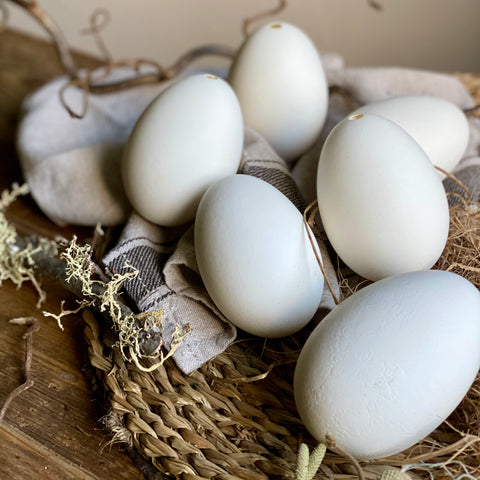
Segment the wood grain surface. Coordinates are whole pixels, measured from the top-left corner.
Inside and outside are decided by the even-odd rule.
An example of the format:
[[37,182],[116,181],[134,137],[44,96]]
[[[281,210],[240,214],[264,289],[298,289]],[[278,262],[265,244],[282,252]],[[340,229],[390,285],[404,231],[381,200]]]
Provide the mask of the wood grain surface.
[[[4,402],[10,392],[23,381],[24,343],[23,336],[27,327],[9,324],[11,317],[34,316],[40,320],[40,330],[33,335],[33,357],[31,375],[34,381],[33,387],[16,398],[10,406],[0,427],[0,480],[71,480],[144,479],[143,475],[133,464],[129,457],[117,446],[108,445],[109,438],[99,421],[102,414],[101,404],[94,396],[82,370],[87,362],[82,320],[77,317],[66,317],[64,323],[66,329],[62,332],[53,319],[44,317],[36,306],[37,296],[33,287],[26,285],[18,290],[8,281],[0,286],[0,406]],[[20,105],[25,96],[46,82],[62,73],[53,46],[6,29],[0,33],[0,191],[11,186],[13,181],[22,182],[22,176],[15,153],[14,140]],[[75,232],[80,238],[88,238],[91,232],[87,229],[73,228],[58,228],[42,215],[29,196],[15,202],[8,210],[8,217],[22,234],[39,233],[52,237],[58,234],[70,239]],[[67,299],[67,306],[75,307],[74,299],[50,280],[45,280],[44,287],[49,297],[41,309],[58,313],[61,300]],[[76,55],[76,59],[81,66],[95,66],[96,60]]]

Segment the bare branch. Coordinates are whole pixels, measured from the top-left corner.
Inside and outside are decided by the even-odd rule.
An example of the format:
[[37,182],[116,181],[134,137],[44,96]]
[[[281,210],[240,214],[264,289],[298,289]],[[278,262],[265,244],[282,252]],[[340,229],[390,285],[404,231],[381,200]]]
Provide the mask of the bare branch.
[[[229,47],[217,45],[208,45],[195,48],[187,52],[178,59],[173,65],[166,69],[154,61],[146,59],[124,60],[111,62],[106,68],[105,72],[99,76],[95,77],[90,75],[87,83],[85,84],[78,80],[72,80],[68,86],[75,86],[87,89],[89,93],[98,94],[104,94],[127,89],[138,86],[157,83],[175,78],[182,71],[193,62],[205,56],[219,56],[231,59],[236,55],[236,50]],[[153,67],[157,70],[156,72],[140,74],[128,79],[119,81],[105,82],[105,80],[114,68],[119,67],[126,66],[138,71],[144,65],[148,65]]]
[[[53,20],[38,4],[36,0],[9,0],[25,10],[39,22],[50,35],[55,45],[65,72],[70,76],[70,80],[60,89],[59,95],[61,103],[71,117],[80,119],[84,117],[88,108],[88,97],[89,93],[100,94],[109,93],[148,84],[153,84],[174,78],[191,63],[204,56],[218,56],[232,59],[237,52],[229,47],[217,45],[200,46],[185,53],[172,65],[165,69],[157,62],[147,59],[130,59],[114,61],[100,34],[110,20],[108,11],[101,9],[95,10],[90,17],[90,26],[82,31],[83,34],[90,34],[94,36],[96,43],[104,58],[104,70],[88,70],[80,74],[74,62],[63,32]],[[79,88],[83,91],[83,103],[80,111],[75,111],[68,105],[65,93],[70,87]],[[135,75],[128,79],[120,81],[115,80],[107,81],[114,68],[125,67],[131,67]],[[154,68],[155,72],[141,73],[141,66],[150,66]]]
[[207,45],[198,47],[191,50],[182,55],[171,67],[167,68],[166,73],[167,78],[173,78],[179,74],[183,70],[194,61],[202,57],[209,56],[218,56],[233,59],[238,51],[229,47],[218,45]]
[[111,62],[112,56],[101,36],[100,32],[106,28],[110,22],[110,14],[108,10],[102,8],[98,8],[91,14],[90,19],[90,26],[84,29],[79,32],[83,35],[91,35],[93,36],[99,50],[101,52],[106,63]]
[[[59,92],[59,96],[61,104],[67,111],[72,118],[80,119],[85,116],[88,108],[88,94],[90,89],[89,84],[88,78],[75,78],[64,84],[61,88]],[[82,108],[79,113],[75,112],[68,104],[65,97],[65,92],[72,87],[76,87],[81,88],[83,94],[82,99]]]
[[26,0],[9,0],[24,9],[45,29],[52,39],[57,50],[59,58],[66,73],[72,78],[76,78],[78,75],[78,70],[69,49],[68,44],[64,35],[63,32],[52,18],[38,4],[36,0],[24,1]]
[[249,28],[251,24],[265,18],[275,15],[279,13],[285,9],[287,5],[287,0],[279,0],[277,7],[268,10],[257,14],[244,20],[242,26],[242,33],[246,38],[249,34]]
[[367,0],[367,4],[372,8],[377,11],[382,11],[384,6],[375,0]]

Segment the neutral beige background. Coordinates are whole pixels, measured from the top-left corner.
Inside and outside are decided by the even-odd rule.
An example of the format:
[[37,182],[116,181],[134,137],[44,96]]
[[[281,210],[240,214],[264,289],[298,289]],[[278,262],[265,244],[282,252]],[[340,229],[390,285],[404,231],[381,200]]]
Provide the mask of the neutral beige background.
[[[335,51],[342,54],[349,65],[398,65],[437,70],[480,72],[480,0],[376,0],[383,5],[383,10],[379,12],[369,7],[366,0],[290,0],[288,8],[275,18],[292,22],[304,30],[312,39],[320,51]],[[112,21],[103,35],[115,58],[132,57],[148,57],[167,65],[187,49],[201,44],[219,43],[237,47],[242,42],[241,19],[277,3],[270,0],[39,0],[66,32],[70,44],[85,51],[97,54],[93,38],[80,35],[80,30],[87,25],[90,13],[99,7],[108,8]],[[42,31],[20,8],[7,1],[10,11],[9,25],[41,36]]]

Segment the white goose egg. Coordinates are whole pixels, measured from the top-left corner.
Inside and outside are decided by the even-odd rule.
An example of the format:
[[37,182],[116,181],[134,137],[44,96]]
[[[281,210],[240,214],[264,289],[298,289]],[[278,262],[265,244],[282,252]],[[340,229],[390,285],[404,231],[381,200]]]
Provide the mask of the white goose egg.
[[238,96],[246,124],[264,136],[280,156],[289,161],[295,159],[312,145],[318,136],[325,122],[328,103],[328,86],[320,57],[314,45],[304,32],[289,23],[283,22],[273,22],[258,29],[246,39],[235,59],[230,72],[229,81]]
[[[467,119],[463,111],[453,103],[439,97],[417,95],[419,96],[402,96],[390,98],[366,105],[357,110],[352,114],[375,114],[385,117],[397,124],[416,140],[430,159],[432,163],[450,173],[461,159],[466,150],[469,139],[469,127]],[[439,172],[440,177],[444,179],[444,174]]]
[[324,441],[327,434],[332,435],[340,446],[359,459],[382,458],[399,452],[413,445],[428,435],[440,425],[459,404],[472,384],[480,367],[480,292],[464,278],[449,272],[431,270],[404,274],[379,281],[359,291],[344,301],[324,318],[309,337],[300,354],[294,375],[294,391],[296,404],[301,418],[309,431],[319,441]]
[[163,92],[149,105],[137,122],[131,134],[125,149],[122,167],[123,180],[126,193],[135,210],[149,221],[163,226],[177,226],[193,220],[201,196],[212,183],[237,171],[243,147],[243,122],[239,103],[233,91],[227,82],[213,75],[197,74],[178,81]]
[[[265,337],[280,337],[292,334],[306,325],[318,309],[323,291],[323,276],[303,222],[303,216],[286,196],[265,181],[246,175],[234,175],[219,181],[209,188],[201,200],[196,218],[194,235],[196,257],[200,274],[208,292],[218,308],[233,324],[252,334]],[[316,247],[320,258],[320,250]]]
[[449,227],[449,215],[448,204],[442,183],[429,159],[413,138],[392,121],[376,115],[358,114],[349,117],[338,124],[329,134],[320,155],[317,176],[317,196],[320,213],[325,231],[335,251],[350,268],[363,277],[374,281],[392,275],[431,268],[441,254],[446,243]]

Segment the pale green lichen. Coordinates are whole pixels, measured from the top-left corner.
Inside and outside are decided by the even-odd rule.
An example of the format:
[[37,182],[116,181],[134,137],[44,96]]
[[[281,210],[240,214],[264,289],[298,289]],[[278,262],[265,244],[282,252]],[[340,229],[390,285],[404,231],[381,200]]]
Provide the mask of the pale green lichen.
[[[80,245],[75,237],[66,243],[60,257],[65,264],[65,282],[79,284],[82,297],[78,302],[78,307],[67,311],[61,301],[60,313],[43,312],[44,316],[54,318],[63,331],[62,318],[68,315],[75,314],[84,308],[93,306],[97,309],[108,314],[118,335],[117,345],[127,360],[132,360],[142,369],[152,370],[171,356],[188,333],[188,326],[185,330],[177,327],[171,338],[171,348],[166,355],[161,347],[152,358],[159,363],[147,368],[139,364],[142,356],[138,335],[142,330],[146,318],[150,319],[147,328],[154,328],[161,332],[163,310],[136,315],[122,306],[119,296],[124,283],[138,274],[137,270],[127,265],[130,270],[123,274],[116,273],[111,278],[103,280],[104,276],[91,258],[92,250],[91,245]],[[58,243],[44,238],[36,238],[34,243],[19,237],[14,226],[9,223],[4,212],[19,196],[29,194],[28,185],[13,184],[12,189],[3,191],[0,195],[0,286],[4,280],[10,280],[19,288],[27,281],[31,282],[38,293],[38,308],[44,301],[46,296],[35,274],[35,255],[41,253],[49,257],[55,257],[58,253]],[[97,231],[102,231],[97,225]],[[130,358],[125,355],[127,351]]]
[[96,267],[91,258],[91,246],[78,244],[77,238],[73,237],[59,257],[66,263],[66,281],[70,283],[74,280],[80,283],[82,293],[85,297],[83,306],[91,306],[96,302],[101,312],[107,311],[118,333],[119,338],[118,343],[120,348],[123,353],[126,347],[134,347],[134,351],[138,350],[135,339],[138,328],[134,314],[123,315],[119,302],[119,294],[124,283],[139,273],[132,266],[130,271],[124,274],[115,273],[108,281],[93,278]]
[[59,328],[63,331],[64,327],[62,322],[62,318],[66,316],[73,315],[78,313],[85,308],[91,305],[91,301],[88,300],[78,301],[79,306],[72,310],[68,310],[64,308],[65,301],[61,301],[60,308],[60,314],[55,314],[51,312],[47,311],[42,311],[43,317],[49,317],[54,318],[57,322]]
[[96,282],[92,278],[94,270],[94,265],[91,259],[91,245],[79,245],[77,242],[77,238],[75,235],[66,245],[65,250],[61,253],[60,257],[66,264],[66,281],[68,283],[75,279],[81,283],[83,296],[92,297],[94,294],[92,290],[93,286]]
[[[327,445],[324,443],[319,443],[317,447],[310,454],[307,444],[301,443],[298,450],[295,474],[295,480],[313,480],[319,469],[325,457],[327,449]],[[399,469],[393,468],[389,468],[381,473],[379,480],[411,480],[411,477],[405,472]],[[359,469],[358,476],[360,479],[364,479],[365,477],[358,462],[356,462],[356,468]],[[346,456],[347,459],[352,456]]]
[[[94,304],[102,312],[107,312],[113,323],[118,336],[117,346],[126,360],[132,361],[141,369],[145,371],[151,371],[155,369],[173,354],[188,333],[189,328],[183,329],[177,326],[172,336],[169,353],[165,354],[162,348],[152,358],[157,362],[147,367],[140,364],[140,359],[146,355],[142,355],[139,339],[139,332],[144,324],[150,329],[156,328],[161,332],[162,324],[163,310],[136,314],[130,313],[126,314],[122,310],[119,298],[123,284],[138,275],[138,270],[127,264],[126,268],[130,270],[122,274],[116,273],[106,281],[94,277],[98,268],[91,259],[91,247],[87,245],[79,245],[75,236],[67,245],[60,257],[66,264],[66,278],[67,282],[75,281],[80,283],[82,292],[85,298],[80,305],[79,309],[69,312],[65,311],[59,315],[51,315],[61,324],[61,317],[69,313],[76,313],[80,309]],[[126,351],[129,355],[127,358]]]
[[55,242],[47,239],[41,239],[33,245],[33,243],[27,243],[25,247],[20,247],[17,242],[18,236],[15,227],[8,222],[5,211],[19,196],[29,194],[29,189],[27,184],[21,185],[14,183],[11,190],[6,190],[1,193],[0,198],[0,285],[6,280],[10,280],[19,288],[26,282],[31,282],[38,294],[37,308],[46,300],[46,295],[40,284],[35,274],[33,256],[39,252],[43,252],[49,255],[55,255],[57,251],[57,246]]
[[310,454],[307,444],[302,443],[299,448],[295,476],[296,480],[312,480],[319,468],[325,456],[327,448],[325,444],[321,442]]
[[3,211],[7,209],[19,196],[23,196],[29,194],[30,190],[28,184],[24,184],[20,185],[17,183],[12,183],[12,190],[4,190],[0,195],[0,210]]
[[411,480],[411,476],[404,472],[398,469],[386,469],[382,474],[380,478],[380,480]]

